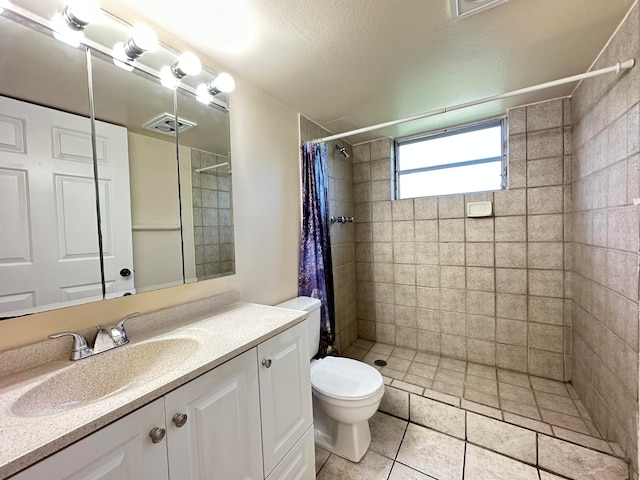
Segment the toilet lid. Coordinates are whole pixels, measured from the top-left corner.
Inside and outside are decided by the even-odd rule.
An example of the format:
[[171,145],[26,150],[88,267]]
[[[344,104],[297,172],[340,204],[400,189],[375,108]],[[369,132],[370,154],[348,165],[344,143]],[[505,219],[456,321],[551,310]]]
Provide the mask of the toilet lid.
[[343,398],[359,398],[368,396],[376,392],[383,384],[382,376],[376,369],[362,362],[347,358],[329,356],[315,363],[311,370],[311,383],[314,389],[328,396]]

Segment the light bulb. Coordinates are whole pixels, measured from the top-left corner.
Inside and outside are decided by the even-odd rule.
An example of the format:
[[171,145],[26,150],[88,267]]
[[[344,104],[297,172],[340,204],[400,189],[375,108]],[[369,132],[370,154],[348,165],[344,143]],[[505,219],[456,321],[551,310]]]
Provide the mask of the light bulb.
[[206,84],[202,83],[200,84],[199,84],[196,90],[196,99],[201,103],[207,105],[209,105],[211,101],[212,97]]
[[174,75],[170,66],[165,66],[161,68],[160,76],[161,84],[167,88],[174,89],[178,85],[179,81]]
[[100,13],[100,7],[97,0],[70,0],[66,8],[67,12],[80,22],[86,25],[93,21]]
[[113,63],[117,66],[127,71],[133,71],[134,66],[130,64],[131,60],[126,55],[123,42],[117,42],[114,46],[112,50]]
[[217,76],[211,85],[212,89],[222,92],[228,93],[233,91],[235,87],[235,82],[233,78],[230,74],[223,72]]
[[156,34],[151,28],[144,24],[134,24],[131,38],[135,45],[141,49],[145,51],[151,51],[155,50],[158,46],[158,39]]
[[177,64],[177,68],[182,71],[186,75],[196,75],[200,73],[202,67],[200,61],[196,55],[190,52],[184,52],[180,57]]
[[79,47],[80,43],[84,40],[84,33],[80,30],[74,30],[70,28],[67,22],[61,13],[57,13],[52,20],[52,29],[54,38],[75,48]]

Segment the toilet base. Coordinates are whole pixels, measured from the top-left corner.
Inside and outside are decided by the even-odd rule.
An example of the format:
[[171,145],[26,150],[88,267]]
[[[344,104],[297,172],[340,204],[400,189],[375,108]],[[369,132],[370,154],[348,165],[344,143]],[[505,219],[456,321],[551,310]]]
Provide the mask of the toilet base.
[[315,444],[320,447],[330,452],[353,462],[359,462],[368,450],[371,442],[371,435],[368,420],[364,420],[350,424],[339,422],[331,418],[314,402],[314,430]]

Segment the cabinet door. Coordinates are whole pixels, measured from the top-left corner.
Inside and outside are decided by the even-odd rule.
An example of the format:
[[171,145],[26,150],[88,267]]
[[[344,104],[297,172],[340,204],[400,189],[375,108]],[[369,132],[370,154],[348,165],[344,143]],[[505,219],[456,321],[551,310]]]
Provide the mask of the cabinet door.
[[313,426],[311,426],[304,435],[267,478],[267,480],[313,480],[316,478],[315,471],[315,447]]
[[302,436],[312,424],[312,407],[310,377],[310,367],[307,324],[306,320],[299,324],[258,345],[259,372],[262,421],[262,437],[265,475],[268,475]]
[[[165,401],[170,473],[171,479],[190,480],[263,480],[263,474],[261,457],[260,416],[256,349],[254,348],[166,395]],[[176,414],[187,414],[186,422],[181,428],[174,420]]]
[[167,448],[166,437],[156,444],[152,443],[149,433],[155,427],[164,428],[164,408],[163,399],[159,399],[51,456],[11,478],[13,480],[168,480]]

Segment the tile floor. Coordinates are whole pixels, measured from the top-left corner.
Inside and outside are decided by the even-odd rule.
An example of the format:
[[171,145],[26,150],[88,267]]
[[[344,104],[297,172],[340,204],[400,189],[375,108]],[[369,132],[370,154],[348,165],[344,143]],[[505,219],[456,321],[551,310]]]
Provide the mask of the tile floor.
[[624,456],[618,445],[602,439],[579,399],[569,384],[363,340],[359,340],[343,354],[372,364],[376,360],[386,360],[387,366],[379,367],[387,385],[385,394],[379,410],[370,421],[372,440],[371,448],[360,463],[356,464],[317,448],[316,453],[317,478],[321,480],[343,479],[390,480],[463,480],[554,480],[566,478],[602,480],[624,480],[628,478],[627,466],[618,456]]

